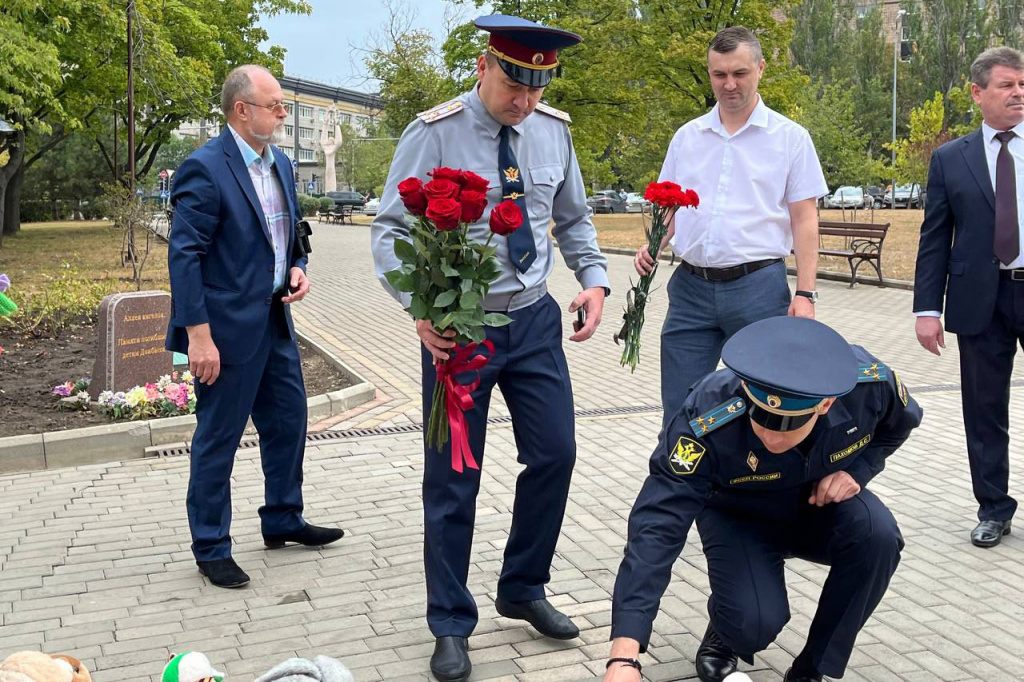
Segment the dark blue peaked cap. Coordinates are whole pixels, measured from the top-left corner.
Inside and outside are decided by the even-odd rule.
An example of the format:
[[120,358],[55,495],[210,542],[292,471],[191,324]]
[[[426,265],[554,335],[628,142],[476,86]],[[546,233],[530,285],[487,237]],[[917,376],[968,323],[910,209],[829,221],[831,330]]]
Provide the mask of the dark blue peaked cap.
[[750,403],[750,417],[771,430],[785,431],[796,428],[810,419],[817,404],[826,398],[843,396],[858,384],[859,364],[849,344],[834,330],[822,323],[804,318],[781,316],[758,321],[740,330],[727,341],[722,350],[722,359],[725,365],[743,380]]
[[476,27],[491,34],[487,51],[496,56],[504,72],[512,79],[530,87],[544,87],[549,83],[558,65],[558,50],[580,43],[583,39],[578,35],[569,31],[544,26],[519,17],[498,14],[479,17],[474,23]]

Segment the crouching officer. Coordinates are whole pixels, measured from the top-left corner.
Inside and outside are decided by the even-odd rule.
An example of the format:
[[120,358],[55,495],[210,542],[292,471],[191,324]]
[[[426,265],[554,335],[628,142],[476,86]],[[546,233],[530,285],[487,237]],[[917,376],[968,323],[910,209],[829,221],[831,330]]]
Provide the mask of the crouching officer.
[[893,515],[866,486],[922,419],[922,411],[893,371],[859,346],[851,346],[834,330],[811,319],[776,316],[750,325],[733,336],[723,347],[724,368],[695,383],[680,412],[669,422],[650,461],[650,473],[630,513],[626,551],[615,583],[611,635],[613,642],[605,682],[633,682],[641,679],[638,655],[646,650],[661,598],[694,519],[702,540],[712,593],[708,605],[710,622],[696,656],[697,676],[705,682],[720,681],[736,670],[738,657],[748,662],[775,639],[790,617],[783,570],[784,561],[792,556],[831,566],[805,646],[785,675],[788,682],[820,681],[823,674],[842,678],[858,633],[883,596],[896,569],[904,543]]

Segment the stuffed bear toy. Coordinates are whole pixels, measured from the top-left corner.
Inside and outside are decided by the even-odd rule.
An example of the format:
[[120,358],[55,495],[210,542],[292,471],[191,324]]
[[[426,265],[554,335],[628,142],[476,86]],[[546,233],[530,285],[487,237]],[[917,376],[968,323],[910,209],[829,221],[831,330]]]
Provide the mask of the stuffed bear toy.
[[86,667],[73,657],[62,655],[51,656],[38,652],[27,651],[11,654],[0,665],[0,682],[91,682],[91,676]]

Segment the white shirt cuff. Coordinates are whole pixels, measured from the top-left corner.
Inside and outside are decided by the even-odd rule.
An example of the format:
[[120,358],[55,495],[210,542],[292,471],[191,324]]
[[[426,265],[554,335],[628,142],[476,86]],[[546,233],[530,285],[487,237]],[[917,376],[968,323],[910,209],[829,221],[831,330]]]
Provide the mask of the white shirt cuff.
[[915,316],[920,317],[934,317],[938,318],[941,317],[941,312],[933,310],[926,310],[924,311],[915,311]]

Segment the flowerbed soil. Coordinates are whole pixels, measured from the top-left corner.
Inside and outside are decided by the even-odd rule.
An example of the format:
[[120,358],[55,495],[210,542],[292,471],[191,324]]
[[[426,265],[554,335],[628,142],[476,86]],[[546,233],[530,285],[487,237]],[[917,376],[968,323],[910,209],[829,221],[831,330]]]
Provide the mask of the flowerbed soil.
[[[95,410],[83,412],[59,412],[54,409],[55,397],[51,395],[52,387],[69,380],[75,381],[92,375],[98,333],[93,322],[65,330],[60,339],[36,338],[14,334],[10,327],[0,327],[0,345],[5,349],[0,356],[0,437],[76,428],[112,423],[107,416]],[[352,384],[347,376],[339,372],[318,354],[300,342],[300,348],[307,396],[314,396],[344,388]]]

